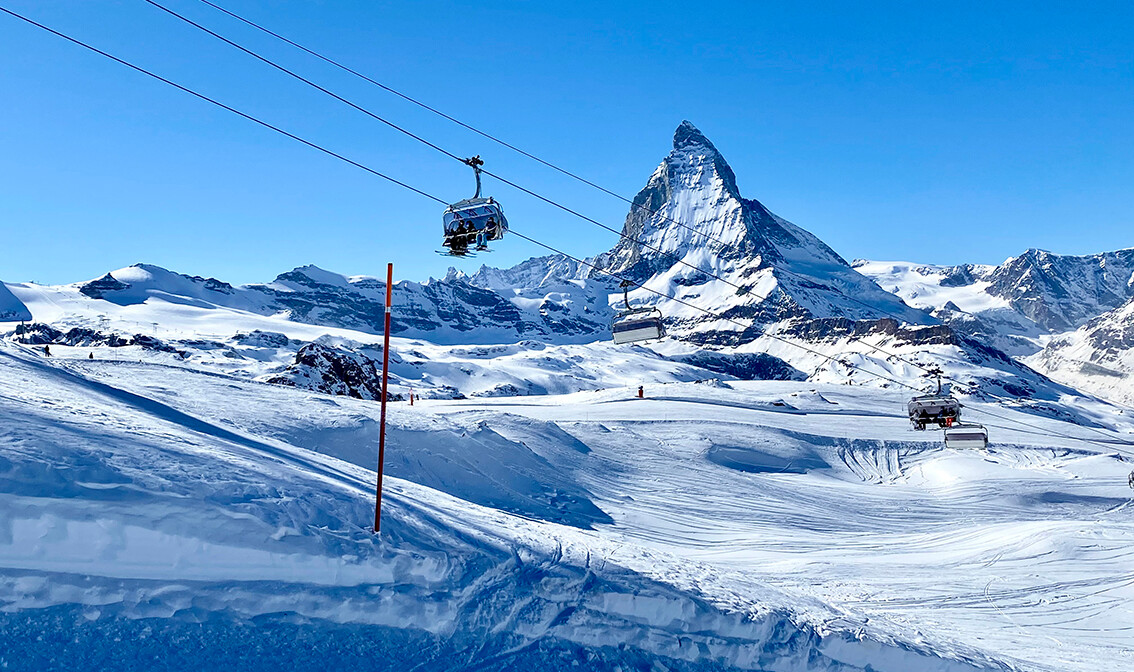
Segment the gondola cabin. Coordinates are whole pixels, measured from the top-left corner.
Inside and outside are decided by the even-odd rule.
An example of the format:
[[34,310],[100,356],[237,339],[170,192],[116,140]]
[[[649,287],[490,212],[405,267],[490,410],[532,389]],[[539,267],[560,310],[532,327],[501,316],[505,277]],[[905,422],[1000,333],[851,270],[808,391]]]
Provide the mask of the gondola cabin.
[[944,435],[945,444],[947,448],[960,450],[973,449],[980,450],[988,447],[988,431],[983,425],[975,424],[954,424],[945,428]]

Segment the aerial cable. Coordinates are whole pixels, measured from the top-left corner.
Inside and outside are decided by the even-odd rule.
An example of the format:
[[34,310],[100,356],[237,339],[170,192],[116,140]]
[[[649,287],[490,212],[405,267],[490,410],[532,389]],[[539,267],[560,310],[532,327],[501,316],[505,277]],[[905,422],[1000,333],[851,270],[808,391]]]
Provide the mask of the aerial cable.
[[0,11],[46,31],[134,70],[171,86],[239,116],[326,154],[350,164],[383,179],[445,205],[444,200],[430,194],[333,151],[225,104],[99,49],[19,14],[0,5]]
[[972,411],[1029,428],[1046,435],[1054,435],[1061,438],[1069,439],[1093,444],[1130,455],[1134,454],[1115,448],[1114,444],[1123,445],[1131,445],[1131,441],[1125,441],[1120,438],[1111,436],[1096,428],[1084,425],[1077,425],[1085,429],[1095,432],[1110,440],[1105,442],[1098,440],[1071,436],[1063,433],[1050,431],[1039,426],[1018,420],[983,409],[965,406],[963,407]]
[[[235,14],[207,0],[201,0],[210,6],[323,60],[462,126],[539,162],[653,214],[659,214],[666,219],[696,234],[704,236],[725,246],[729,245],[662,213],[648,208],[554,165],[499,139],[478,130],[458,120],[300,45]],[[149,4],[304,83],[455,160],[468,164],[468,160],[453,153],[310,80],[262,55],[153,0],[144,0]],[[680,264],[718,280],[741,292],[746,291],[745,287],[724,278],[714,272],[705,270],[655,246],[627,235],[601,222],[486,169],[481,169],[482,172],[520,191],[585,221],[665,256]],[[851,334],[848,338],[862,343],[875,351],[923,370],[924,366],[870,343]],[[845,297],[874,311],[896,317],[900,324],[905,318],[869,305],[852,297]],[[803,278],[801,274],[786,270],[773,268],[773,275],[776,270]],[[955,381],[963,385],[972,384]]]
[[[408,184],[340,154],[175,82],[15,12],[0,5],[0,11],[81,47],[91,51],[243,118],[330,156],[441,204],[446,204],[445,200]],[[746,329],[754,326],[713,312],[682,299],[676,298],[597,266],[533,238],[512,230],[514,234],[532,243],[619,280],[625,281],[659,296],[677,302],[720,320],[733,323]],[[761,332],[765,336],[795,347],[829,361],[911,390],[920,389],[907,383],[866,369],[842,359],[768,332]],[[1090,443],[1121,452],[1112,445],[1050,431],[1037,426],[980,409],[971,409],[1049,435],[1053,434],[1062,438]]]
[[219,34],[187,17],[172,10],[153,0],[143,0],[149,4],[205,32],[239,50],[284,73],[324,93],[386,125],[424,144],[456,161],[465,162],[465,159],[394,123],[347,99],[287,68]]
[[[73,43],[212,104],[315,149],[398,185],[441,204],[447,204],[443,199],[416,188],[326,148],[195,91],[51,28],[1,6],[1,11]],[[736,324],[746,329],[754,326],[715,313],[685,300],[673,297],[585,261],[513,230],[521,238],[602,272],[616,279],[623,280],[657,295],[677,302],[721,320]],[[828,360],[910,389],[918,389],[903,382],[855,366],[838,358],[770,333],[764,332],[766,336],[794,346]]]
[[[469,159],[465,159],[349,100],[281,65],[237,43],[153,0],[144,0],[149,4],[189,24],[276,69],[332,97],[341,102],[455,160],[470,166]],[[634,242],[667,257],[678,263],[728,284],[739,291],[744,291],[744,287],[728,280],[710,271],[705,270],[651,244],[634,239],[611,227],[501,176],[481,168],[481,172],[557,208],[626,239]]]
[[[481,130],[421,101],[263,26],[209,0],[200,0],[205,4],[241,22],[419,107],[560,173],[618,199],[653,216],[657,215],[691,232],[726,247],[731,244],[686,224],[663,212],[628,198],[512,144],[496,136]],[[629,240],[634,240],[612,228],[538,195],[485,169],[484,173],[576,216]],[[848,338],[862,343],[875,351],[924,371],[926,367],[901,355],[890,352],[859,337],[850,334]],[[174,15],[284,71],[293,74],[283,68],[154,2],[146,1]],[[905,317],[886,309],[871,305],[845,293],[844,298],[877,313],[881,313],[897,320],[899,324],[906,321]],[[773,268],[776,271],[803,279],[809,279],[805,275],[783,268]],[[316,87],[373,117],[370,112],[322,88]],[[711,273],[705,273],[743,292],[743,287]],[[974,384],[944,377],[952,382],[969,387]],[[453,158],[458,157],[434,145],[426,143]],[[385,120],[379,119],[385,123],[405,131]],[[706,272],[699,268],[693,266],[697,271]],[[645,245],[642,241],[633,241]],[[683,260],[677,260],[688,266]]]
[[[641,283],[625,277],[567,253],[552,246],[511,229],[510,232],[532,243],[620,281],[629,283],[656,295],[692,308],[718,320],[732,323],[747,329],[751,328],[756,323],[748,324],[712,311],[646,286]],[[909,384],[868,370],[850,363],[836,356],[828,354],[766,331],[761,331],[761,335],[796,347],[830,362],[839,364],[891,383],[916,391],[921,390]]]

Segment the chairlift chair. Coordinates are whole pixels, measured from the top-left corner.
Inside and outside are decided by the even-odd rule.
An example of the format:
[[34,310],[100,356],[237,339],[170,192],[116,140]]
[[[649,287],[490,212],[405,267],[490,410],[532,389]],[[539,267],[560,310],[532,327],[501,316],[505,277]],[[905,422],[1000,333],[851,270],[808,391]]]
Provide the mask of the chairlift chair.
[[947,448],[960,450],[969,449],[986,449],[988,444],[988,433],[986,428],[979,424],[960,424],[952,424],[944,429],[944,440]]
[[488,242],[502,239],[509,225],[501,207],[492,197],[481,197],[481,166],[483,162],[478,155],[464,161],[473,168],[476,180],[476,191],[473,197],[459,201],[447,207],[443,215],[443,246],[448,250],[440,254],[451,256],[470,256],[473,251],[489,251]]
[[935,424],[942,429],[959,421],[961,416],[961,404],[956,398],[943,392],[941,381],[942,371],[938,368],[929,369],[927,375],[937,376],[937,393],[913,397],[908,403],[907,407],[910,421],[914,428],[918,430],[925,430],[928,425]]
[[626,309],[616,314],[612,322],[611,330],[614,344],[623,344],[662,339],[666,336],[661,311],[655,307],[632,307],[628,300],[628,288],[634,283],[624,280],[620,285],[624,292],[623,298]]

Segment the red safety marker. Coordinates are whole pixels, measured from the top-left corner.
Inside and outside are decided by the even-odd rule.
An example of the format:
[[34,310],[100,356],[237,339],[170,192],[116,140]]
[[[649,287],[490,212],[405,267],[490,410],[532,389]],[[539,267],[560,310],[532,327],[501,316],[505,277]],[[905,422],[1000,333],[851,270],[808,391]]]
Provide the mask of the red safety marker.
[[392,296],[392,274],[393,264],[389,262],[387,272],[383,356],[382,388],[381,399],[379,448],[378,455],[374,531],[377,535],[380,531],[380,520],[386,425],[386,414],[388,391],[388,374],[390,331]]

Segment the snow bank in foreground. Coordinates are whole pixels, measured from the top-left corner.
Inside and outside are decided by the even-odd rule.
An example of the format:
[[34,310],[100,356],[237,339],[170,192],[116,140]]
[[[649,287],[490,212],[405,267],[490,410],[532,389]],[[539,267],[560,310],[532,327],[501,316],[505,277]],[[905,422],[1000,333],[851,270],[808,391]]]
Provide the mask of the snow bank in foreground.
[[[311,418],[326,414],[324,427],[370,411],[364,401],[332,398],[190,372],[172,380],[161,367],[125,369],[111,362],[87,364],[131,379],[133,390],[81,375],[2,345],[0,349],[0,516],[0,622],[7,670],[70,666],[124,669],[200,669],[228,659],[250,668],[318,669],[366,657],[391,662],[387,670],[423,665],[431,669],[566,669],[578,663],[593,669],[651,669],[890,670],[967,670],[997,667],[982,655],[954,649],[945,657],[934,656],[925,645],[863,630],[865,623],[806,597],[792,597],[766,585],[748,584],[742,604],[692,590],[682,575],[696,576],[702,565],[621,539],[617,531],[587,530],[519,516],[459,498],[474,473],[435,484],[452,493],[389,477],[382,539],[369,532],[373,472],[333,456],[349,443],[311,442],[326,455],[278,438],[302,435]],[[531,453],[555,467],[564,486],[583,491],[582,462],[595,458],[581,441],[524,419],[505,419],[509,438],[491,438],[509,451],[531,439]],[[402,411],[392,422],[410,449],[439,417]],[[475,431],[463,438],[442,423],[440,434],[469,451],[486,445]],[[212,413],[209,403],[233,410],[250,403],[266,413]],[[455,462],[448,473],[457,474],[467,467]],[[215,384],[228,391],[219,404]]]

